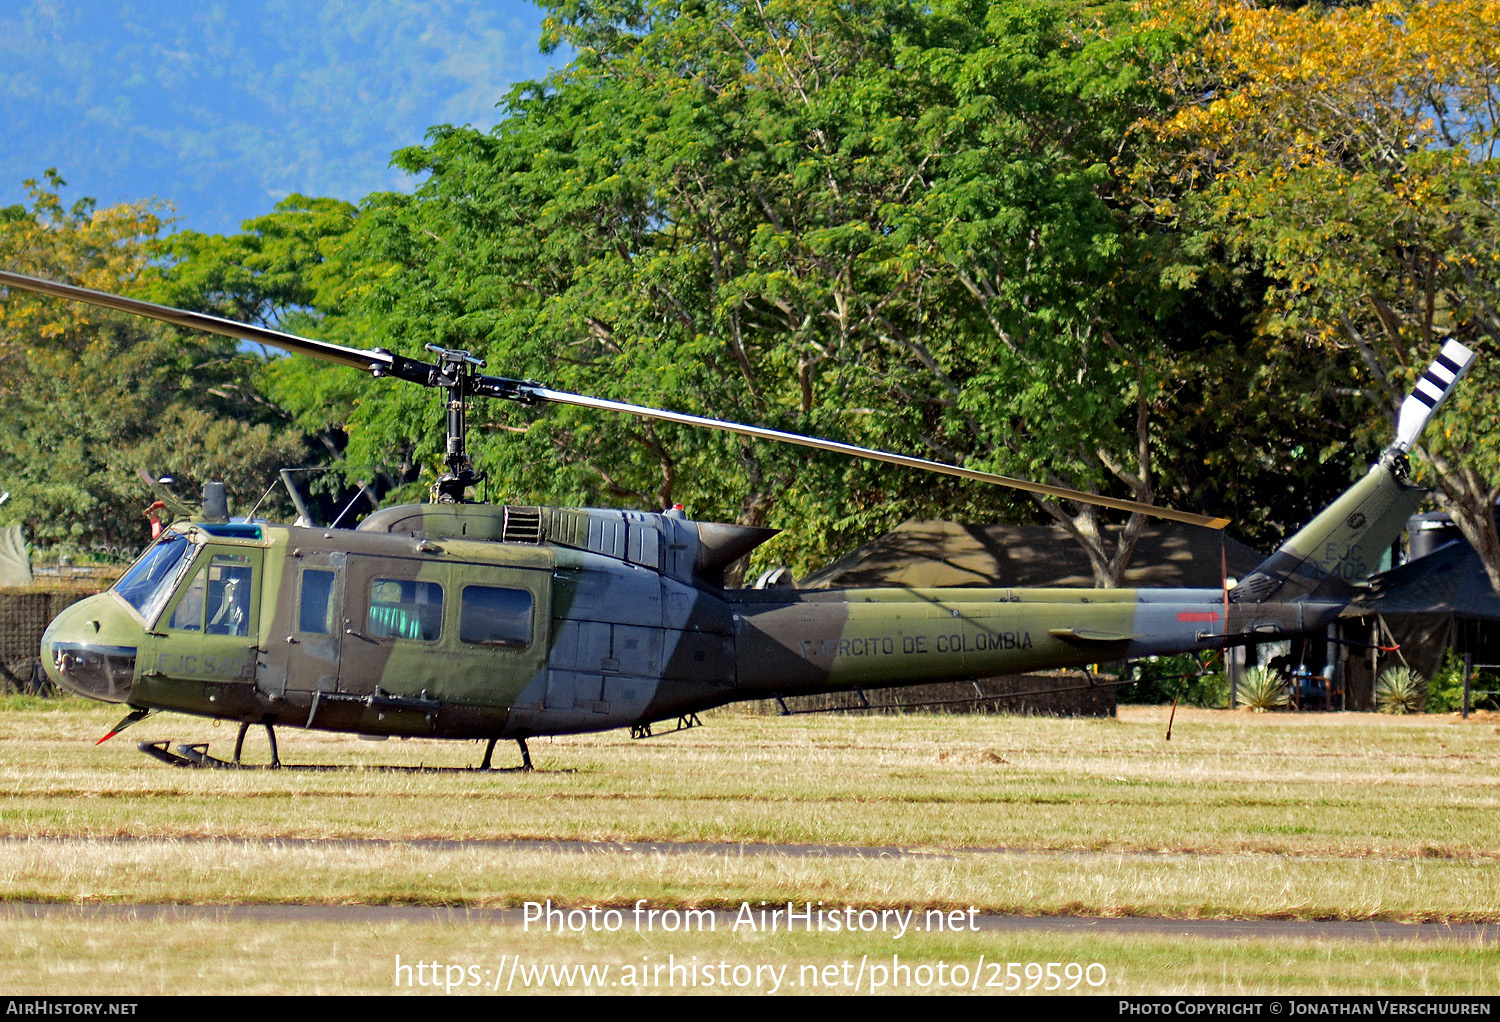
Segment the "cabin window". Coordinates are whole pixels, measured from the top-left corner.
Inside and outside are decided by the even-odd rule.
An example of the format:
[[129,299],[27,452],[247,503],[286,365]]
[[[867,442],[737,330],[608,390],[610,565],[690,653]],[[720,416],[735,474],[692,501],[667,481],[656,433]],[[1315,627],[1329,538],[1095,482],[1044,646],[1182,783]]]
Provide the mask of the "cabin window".
[[371,583],[368,628],[373,638],[404,638],[435,642],[441,634],[443,591],[439,583],[378,578]]
[[299,601],[298,630],[304,633],[327,635],[334,633],[334,612],[333,597],[336,575],[333,571],[317,569],[305,569],[302,574],[302,583]]
[[531,640],[533,601],[532,595],[528,590],[481,586],[465,586],[462,593],[460,637],[464,642],[489,645],[497,645],[520,648],[529,645]]
[[184,590],[168,623],[168,629],[200,632],[213,635],[248,636],[250,631],[250,614],[253,578],[250,560],[243,555],[215,554],[197,573]]

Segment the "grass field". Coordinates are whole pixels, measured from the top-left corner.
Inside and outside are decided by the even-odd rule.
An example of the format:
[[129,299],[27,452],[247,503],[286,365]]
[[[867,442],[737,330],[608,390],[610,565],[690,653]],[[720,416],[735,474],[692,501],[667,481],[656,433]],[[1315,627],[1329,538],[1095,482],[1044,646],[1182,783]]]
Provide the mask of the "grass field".
[[[359,764],[459,767],[478,763],[478,744],[387,741],[281,731],[284,761],[355,766],[332,772],[194,771],[169,768],[137,753],[136,740],[210,740],[220,756],[232,751],[234,729],[178,716],[155,717],[95,749],[119,713],[90,703],[13,701],[0,712],[0,897],[11,903],[261,905],[441,905],[496,908],[546,901],[569,907],[649,905],[660,910],[819,903],[829,909],[969,909],[1004,914],[1246,919],[1500,921],[1500,719],[1179,711],[1169,742],[1165,709],[1124,708],[1118,721],[939,716],[770,718],[730,713],[711,715],[703,729],[634,742],[621,733],[532,742],[535,773],[382,772]],[[613,965],[615,974],[692,960],[765,969],[754,983],[689,986],[762,992],[779,965],[785,991],[844,990],[848,983],[794,986],[788,979],[813,966],[885,963],[894,989],[993,990],[1027,983],[1026,964],[1077,965],[1074,992],[1500,993],[1500,953],[1479,941],[1227,940],[1090,933],[828,933],[546,933],[488,924],[353,924],[312,920],[132,919],[125,915],[0,913],[4,989],[14,992],[431,992],[447,984],[396,986],[400,961],[460,965],[465,980],[514,964]],[[634,852],[537,848],[526,840],[709,843],[715,847]],[[860,856],[736,854],[740,843],[860,847]],[[963,964],[968,985],[893,968],[892,954],[909,967]],[[251,735],[249,759],[265,759],[264,733]],[[577,976],[553,988],[580,989]]]

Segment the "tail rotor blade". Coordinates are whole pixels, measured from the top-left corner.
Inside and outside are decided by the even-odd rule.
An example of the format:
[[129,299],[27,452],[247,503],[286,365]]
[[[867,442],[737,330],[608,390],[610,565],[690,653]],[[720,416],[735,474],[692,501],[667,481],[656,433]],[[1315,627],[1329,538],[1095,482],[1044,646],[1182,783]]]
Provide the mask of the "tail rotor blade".
[[1435,360],[1418,380],[1413,392],[1404,401],[1399,412],[1395,446],[1404,452],[1409,451],[1431,419],[1475,361],[1476,354],[1459,342],[1450,340],[1443,347]]

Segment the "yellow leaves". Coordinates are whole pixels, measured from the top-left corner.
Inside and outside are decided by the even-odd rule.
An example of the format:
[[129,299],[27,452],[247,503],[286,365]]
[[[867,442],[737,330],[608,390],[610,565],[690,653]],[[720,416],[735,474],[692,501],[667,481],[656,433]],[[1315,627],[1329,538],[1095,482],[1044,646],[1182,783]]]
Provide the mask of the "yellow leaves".
[[[0,265],[17,272],[62,279],[99,290],[128,293],[151,264],[162,222],[154,207],[147,204],[122,204],[99,210],[84,208],[64,212],[59,197],[32,182],[32,215],[0,223]],[[0,358],[43,341],[49,348],[73,348],[108,314],[83,305],[13,295],[0,305]]]
[[1500,5],[1491,0],[1445,0],[1441,3],[1381,0],[1364,7],[1323,10],[1312,4],[1297,9],[1251,6],[1227,0],[1163,0],[1152,8],[1157,23],[1191,27],[1197,38],[1196,80],[1176,81],[1184,73],[1180,62],[1163,71],[1164,84],[1178,87],[1186,102],[1171,116],[1152,126],[1159,138],[1193,140],[1214,147],[1229,146],[1249,135],[1286,150],[1333,160],[1342,145],[1383,143],[1396,150],[1447,145],[1441,117],[1495,128],[1491,104],[1496,101],[1497,58],[1500,54]]

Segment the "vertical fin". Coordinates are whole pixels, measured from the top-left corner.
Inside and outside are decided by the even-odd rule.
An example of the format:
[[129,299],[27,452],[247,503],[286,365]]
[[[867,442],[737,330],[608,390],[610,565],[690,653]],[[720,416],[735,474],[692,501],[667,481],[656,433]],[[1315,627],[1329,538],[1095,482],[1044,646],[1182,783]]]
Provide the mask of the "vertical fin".
[[1283,600],[1329,597],[1348,598],[1354,585],[1376,571],[1383,555],[1401,534],[1407,520],[1425,498],[1426,491],[1410,484],[1407,454],[1433,416],[1475,360],[1475,353],[1456,341],[1449,341],[1400,407],[1396,438],[1366,475],[1289,540],[1229,593],[1232,603],[1261,603],[1273,597]]

